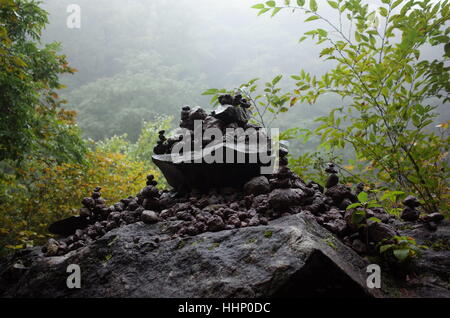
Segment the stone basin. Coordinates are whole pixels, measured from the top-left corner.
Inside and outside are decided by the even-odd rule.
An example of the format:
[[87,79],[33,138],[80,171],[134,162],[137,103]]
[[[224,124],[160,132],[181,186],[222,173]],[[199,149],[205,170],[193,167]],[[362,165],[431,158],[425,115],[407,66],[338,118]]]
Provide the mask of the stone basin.
[[[199,152],[191,152],[179,157],[175,157],[170,154],[157,155],[153,155],[152,159],[155,164],[161,171],[165,177],[169,185],[173,187],[176,191],[195,189],[206,191],[212,188],[229,187],[233,187],[238,188],[242,186],[253,177],[261,175],[261,168],[270,166],[272,161],[265,163],[273,156],[267,156],[267,153],[259,152],[255,149],[244,151],[238,147],[224,143],[220,143],[211,149],[206,148]],[[209,163],[205,162],[197,163],[185,159],[188,158],[205,159],[211,156],[211,151],[217,151],[222,150],[224,155],[228,151],[233,154],[235,159],[238,156],[245,156],[245,163]],[[256,155],[258,159],[255,163],[250,163],[249,158],[251,154]],[[260,160],[261,156],[265,156],[266,160]]]

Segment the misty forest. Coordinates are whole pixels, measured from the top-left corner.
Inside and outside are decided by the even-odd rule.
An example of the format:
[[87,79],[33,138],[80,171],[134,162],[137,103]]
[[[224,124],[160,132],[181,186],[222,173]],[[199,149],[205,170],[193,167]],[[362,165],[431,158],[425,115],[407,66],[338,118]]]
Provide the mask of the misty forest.
[[[52,223],[77,214],[94,188],[100,187],[107,206],[137,193],[150,184],[160,191],[171,187],[152,159],[155,145],[179,126],[182,108],[200,106],[210,113],[224,102],[224,95],[239,96],[247,103],[252,124],[267,128],[279,128],[281,141],[288,146],[287,167],[305,183],[314,181],[314,189],[330,189],[337,183],[330,179],[330,173],[347,189],[356,189],[357,198],[331,203],[349,215],[351,226],[359,230],[373,223],[387,223],[375,211],[383,210],[389,220],[421,222],[432,230],[450,217],[449,166],[449,110],[450,1],[414,0],[281,0],[271,1],[243,0],[96,0],[0,0],[0,254],[5,255],[44,243],[56,236],[47,230]],[[389,244],[373,246],[380,255],[392,251],[397,261],[418,257],[421,249],[431,248],[419,245],[410,237],[397,236]],[[441,242],[438,248],[449,250],[448,242]]]

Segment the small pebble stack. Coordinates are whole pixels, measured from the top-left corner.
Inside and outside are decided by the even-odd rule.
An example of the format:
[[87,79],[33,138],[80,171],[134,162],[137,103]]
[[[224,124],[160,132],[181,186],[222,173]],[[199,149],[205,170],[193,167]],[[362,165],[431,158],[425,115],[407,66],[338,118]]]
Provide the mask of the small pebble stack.
[[420,215],[420,211],[417,208],[421,205],[419,201],[416,197],[412,196],[408,196],[403,202],[403,203],[406,207],[402,212],[401,217],[403,220],[413,222],[418,220]]

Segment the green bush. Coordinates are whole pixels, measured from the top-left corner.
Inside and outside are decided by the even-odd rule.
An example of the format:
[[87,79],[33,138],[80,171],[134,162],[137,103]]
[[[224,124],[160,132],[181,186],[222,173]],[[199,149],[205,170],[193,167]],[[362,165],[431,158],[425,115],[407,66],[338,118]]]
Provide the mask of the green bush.
[[[292,76],[298,89],[289,93],[291,106],[297,103],[314,103],[323,94],[336,94],[342,98],[342,104],[331,111],[329,115],[316,119],[321,125],[313,132],[321,136],[322,142],[321,147],[327,150],[353,149],[357,161],[366,163],[368,173],[376,180],[420,196],[427,211],[447,210],[450,198],[448,183],[450,175],[448,156],[450,138],[448,128],[450,122],[437,124],[434,103],[448,103],[450,42],[448,25],[450,10],[448,1],[433,2],[429,1],[381,0],[377,11],[369,11],[369,5],[360,0],[349,0],[327,1],[326,5],[334,11],[334,18],[321,14],[317,0],[271,1],[253,6],[262,14],[269,12],[274,16],[283,8],[304,13],[308,22],[322,23],[325,27],[314,29],[305,33],[301,41],[308,39],[316,40],[316,44],[324,47],[320,55],[325,61],[332,61],[329,71],[319,76],[302,71]],[[421,49],[427,46],[442,46],[442,57],[432,60],[421,57]]]

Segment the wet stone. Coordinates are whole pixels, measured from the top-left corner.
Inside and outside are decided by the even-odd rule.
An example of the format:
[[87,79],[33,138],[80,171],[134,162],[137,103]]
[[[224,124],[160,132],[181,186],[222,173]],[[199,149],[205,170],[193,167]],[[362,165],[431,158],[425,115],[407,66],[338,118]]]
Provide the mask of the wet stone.
[[378,243],[386,239],[390,239],[394,236],[397,235],[396,231],[390,226],[386,224],[377,222],[373,222],[369,224],[368,229],[368,233],[369,237],[373,242]]
[[338,175],[333,173],[333,174],[330,175],[327,180],[326,187],[326,188],[330,188],[338,184],[339,183],[339,179]]
[[411,196],[406,197],[404,201],[403,202],[404,205],[408,207],[413,209],[419,207],[421,205],[419,201],[416,197],[409,195]]
[[264,194],[270,192],[270,185],[268,180],[267,177],[263,176],[259,176],[254,178],[248,182],[244,185],[244,190],[246,194],[251,194],[255,195]]
[[209,231],[214,232],[223,230],[225,228],[225,224],[220,216],[215,216],[208,220],[207,225]]
[[420,212],[414,208],[406,207],[402,212],[401,217],[403,220],[413,222],[419,219]]
[[283,210],[296,205],[300,205],[302,201],[305,197],[305,195],[303,191],[299,189],[274,189],[269,195],[268,201],[271,208]]

